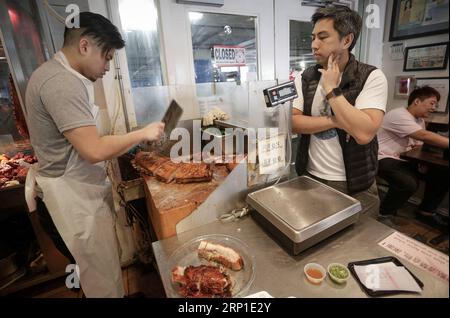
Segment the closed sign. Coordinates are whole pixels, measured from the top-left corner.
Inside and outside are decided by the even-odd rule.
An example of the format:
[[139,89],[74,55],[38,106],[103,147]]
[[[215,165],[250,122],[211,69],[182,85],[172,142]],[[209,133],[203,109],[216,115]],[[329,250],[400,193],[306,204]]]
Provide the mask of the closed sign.
[[226,46],[214,46],[214,60],[217,66],[246,66],[246,52],[245,48],[240,47]]

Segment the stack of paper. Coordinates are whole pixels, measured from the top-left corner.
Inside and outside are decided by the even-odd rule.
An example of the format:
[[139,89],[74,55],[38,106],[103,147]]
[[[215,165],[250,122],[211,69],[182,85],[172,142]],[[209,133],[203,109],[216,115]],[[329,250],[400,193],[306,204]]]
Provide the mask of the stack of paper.
[[262,291],[245,297],[246,298],[272,298],[274,297],[269,294],[269,293],[265,291]]
[[360,280],[365,287],[374,291],[404,291],[421,293],[421,289],[420,287],[410,273],[402,266],[398,266],[392,262],[387,262],[387,263],[364,265],[366,266],[354,266],[354,269]]

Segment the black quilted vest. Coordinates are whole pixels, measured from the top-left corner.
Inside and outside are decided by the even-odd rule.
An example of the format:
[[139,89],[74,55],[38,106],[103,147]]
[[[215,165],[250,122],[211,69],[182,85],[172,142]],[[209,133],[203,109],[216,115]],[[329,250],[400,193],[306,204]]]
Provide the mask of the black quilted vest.
[[[342,149],[346,173],[348,192],[351,194],[366,190],[374,183],[378,167],[378,142],[376,136],[368,145],[358,145],[354,138],[349,135],[343,130],[337,129],[340,144]],[[355,105],[356,100],[363,88],[368,77],[376,68],[372,66],[358,62],[352,54],[343,74],[340,86],[344,96],[351,105]],[[322,74],[318,70],[321,66],[317,65],[307,69],[302,75],[302,88],[304,99],[304,109],[303,114],[307,116],[311,116],[312,103]],[[309,157],[309,148],[311,135],[300,135],[299,145],[297,153],[296,164],[296,170],[299,176],[306,174]]]

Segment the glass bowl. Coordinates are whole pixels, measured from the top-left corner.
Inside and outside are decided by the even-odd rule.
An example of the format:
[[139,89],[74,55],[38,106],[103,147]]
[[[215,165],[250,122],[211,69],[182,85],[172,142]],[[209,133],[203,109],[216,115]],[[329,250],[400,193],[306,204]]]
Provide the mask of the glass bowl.
[[206,241],[232,248],[241,255],[244,265],[243,269],[239,271],[234,271],[227,268],[226,271],[230,276],[233,283],[233,286],[231,291],[232,297],[237,298],[244,297],[253,283],[255,276],[255,262],[254,257],[250,252],[248,245],[241,240],[231,236],[218,234],[211,235],[204,235],[191,240],[181,246],[174,251],[169,258],[169,272],[164,275],[169,275],[170,287],[167,296],[171,298],[180,298],[179,289],[179,285],[172,282],[172,269],[178,266],[184,267],[206,265],[218,266],[218,264],[199,258],[197,250],[201,241]]

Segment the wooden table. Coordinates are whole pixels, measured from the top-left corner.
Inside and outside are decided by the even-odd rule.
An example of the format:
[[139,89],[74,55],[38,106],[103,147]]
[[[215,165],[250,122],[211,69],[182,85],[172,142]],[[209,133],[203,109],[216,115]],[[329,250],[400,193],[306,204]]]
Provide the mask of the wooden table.
[[[449,161],[443,158],[443,151],[439,152],[436,152],[423,150],[423,145],[401,154],[399,158],[413,162],[424,163],[434,166],[441,169],[448,169],[449,165]],[[444,233],[432,239],[435,241],[435,244],[438,244],[444,240],[448,237],[448,233]]]
[[443,158],[443,152],[438,152],[426,151],[422,150],[423,146],[421,146],[401,154],[399,158],[414,162],[425,163],[438,167],[443,168],[449,168],[449,161]]

